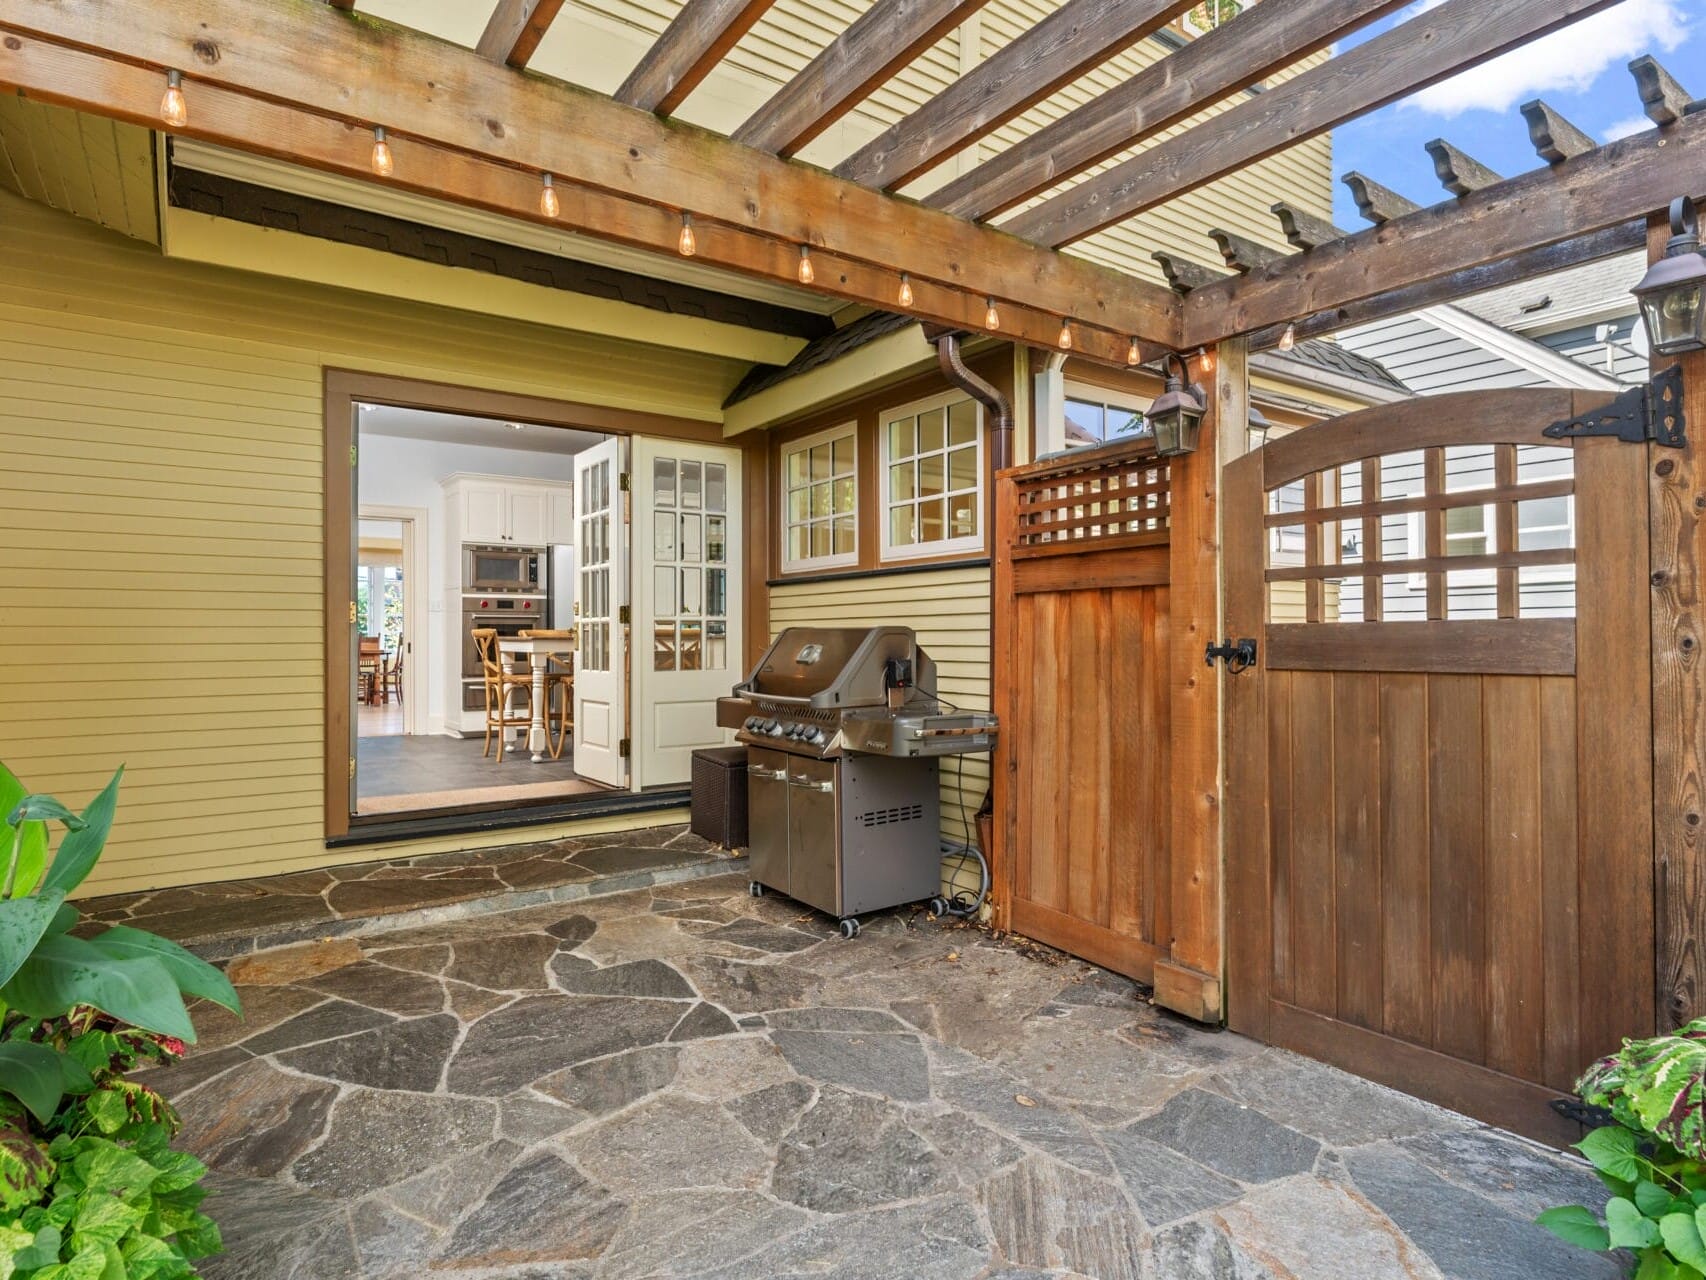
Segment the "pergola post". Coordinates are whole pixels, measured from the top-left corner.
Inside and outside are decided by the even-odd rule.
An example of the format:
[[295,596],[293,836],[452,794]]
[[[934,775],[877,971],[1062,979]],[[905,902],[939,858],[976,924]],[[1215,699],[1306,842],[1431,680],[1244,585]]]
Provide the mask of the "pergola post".
[[[1701,434],[1706,428],[1706,351],[1654,361],[1655,370],[1673,362],[1682,365],[1688,443],[1680,450],[1648,444],[1653,736],[1655,1015],[1662,1032],[1706,1013],[1706,830],[1706,663],[1706,608],[1702,602],[1701,575],[1706,565],[1706,465]],[[1649,261],[1663,256],[1670,228],[1660,214],[1649,222]]]

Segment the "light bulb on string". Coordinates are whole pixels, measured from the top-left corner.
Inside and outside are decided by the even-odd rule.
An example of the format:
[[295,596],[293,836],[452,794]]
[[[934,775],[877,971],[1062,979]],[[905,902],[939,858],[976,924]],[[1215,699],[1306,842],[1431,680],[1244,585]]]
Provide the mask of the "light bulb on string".
[[902,273],[898,295],[898,303],[901,307],[910,308],[914,305],[914,294],[908,273]]
[[993,297],[988,297],[986,302],[985,327],[992,332],[1000,329],[1000,317]]
[[1277,342],[1278,350],[1286,352],[1291,351],[1295,348],[1297,341],[1296,323],[1288,323]]
[[1199,349],[1197,355],[1200,372],[1205,376],[1213,372],[1215,362],[1213,353],[1205,347]]
[[1070,327],[1069,321],[1063,318],[1057,340],[1058,348],[1067,352],[1073,348],[1073,339]]
[[809,245],[801,244],[800,249],[800,255],[797,276],[800,283],[810,285],[815,279],[815,270],[811,259]]
[[164,124],[171,128],[183,128],[188,122],[187,102],[182,87],[181,73],[176,70],[167,70],[167,87],[160,103],[160,115]]
[[1126,357],[1126,365],[1133,367],[1137,366],[1140,362],[1140,351],[1137,339],[1133,336],[1129,342]]
[[694,256],[697,249],[691,214],[683,211],[681,221],[681,229],[678,241],[678,250],[681,256],[688,257]]
[[560,200],[554,184],[554,175],[545,172],[540,179],[542,183],[539,202],[540,212],[547,218],[556,219],[561,215]]
[[395,166],[392,152],[388,141],[385,126],[373,126],[374,143],[371,158],[371,166],[374,173],[382,177],[389,177],[393,175]]

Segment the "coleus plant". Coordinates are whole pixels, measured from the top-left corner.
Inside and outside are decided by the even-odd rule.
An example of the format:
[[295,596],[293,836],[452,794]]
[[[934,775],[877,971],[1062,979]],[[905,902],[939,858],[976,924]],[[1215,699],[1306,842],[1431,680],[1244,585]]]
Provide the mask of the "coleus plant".
[[1547,1209],[1536,1221],[1567,1241],[1592,1250],[1629,1249],[1638,1257],[1636,1280],[1706,1280],[1706,1018],[1669,1035],[1625,1042],[1622,1050],[1595,1063],[1576,1085],[1582,1101],[1608,1111],[1617,1123],[1594,1129],[1578,1145],[1611,1193],[1602,1216],[1581,1205]]

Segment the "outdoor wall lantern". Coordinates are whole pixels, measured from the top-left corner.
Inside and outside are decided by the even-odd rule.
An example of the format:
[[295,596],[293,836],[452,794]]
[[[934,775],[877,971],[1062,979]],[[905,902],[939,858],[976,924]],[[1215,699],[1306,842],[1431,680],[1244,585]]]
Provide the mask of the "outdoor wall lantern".
[[1169,353],[1165,359],[1166,378],[1164,393],[1152,403],[1145,416],[1153,432],[1159,457],[1171,457],[1188,453],[1196,450],[1199,429],[1207,407],[1206,396],[1202,388],[1195,384],[1185,385],[1188,373],[1185,361],[1176,353]]
[[1685,196],[1673,200],[1669,213],[1671,233],[1663,258],[1652,266],[1632,291],[1639,304],[1653,354],[1674,355],[1706,349],[1706,258],[1701,255],[1696,213],[1692,200]]

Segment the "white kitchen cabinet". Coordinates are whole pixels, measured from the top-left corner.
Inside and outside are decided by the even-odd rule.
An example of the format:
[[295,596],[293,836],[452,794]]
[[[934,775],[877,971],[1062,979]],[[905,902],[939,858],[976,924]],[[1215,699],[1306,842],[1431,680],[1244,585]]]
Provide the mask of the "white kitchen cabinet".
[[548,493],[547,544],[553,546],[563,546],[572,545],[574,541],[573,491],[571,486],[552,486]]
[[569,544],[573,541],[572,490],[570,485],[525,479],[457,474],[444,479],[450,543],[454,549],[466,544],[538,547]]
[[548,541],[548,517],[549,493],[543,488],[512,486],[507,493],[507,515],[506,541],[523,546],[545,546]]
[[510,520],[509,493],[501,483],[466,481],[459,485],[461,520],[461,542],[494,544],[506,541]]

